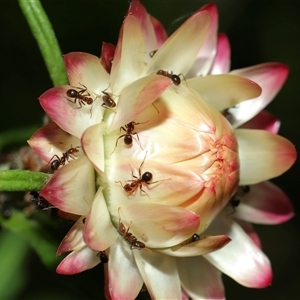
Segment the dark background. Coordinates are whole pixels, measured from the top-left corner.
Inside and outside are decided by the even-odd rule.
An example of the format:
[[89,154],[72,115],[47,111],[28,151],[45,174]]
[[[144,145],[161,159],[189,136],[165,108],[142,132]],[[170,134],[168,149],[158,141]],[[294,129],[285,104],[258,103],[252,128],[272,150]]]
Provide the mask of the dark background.
[[[282,122],[280,134],[288,138],[299,148],[300,138],[299,130],[300,54],[300,1],[260,0],[243,0],[223,1],[216,1],[220,16],[220,32],[225,32],[230,39],[232,50],[232,69],[244,67],[268,61],[277,61],[290,65],[290,74],[287,82],[275,100],[269,105],[268,110],[278,117]],[[37,97],[52,86],[38,48],[16,1],[1,1],[0,20],[1,39],[0,44],[1,62],[0,99],[1,103],[0,132],[36,124],[41,124],[43,116]],[[282,225],[274,226],[255,226],[261,238],[264,250],[272,262],[274,274],[273,286],[261,290],[249,289],[240,286],[230,279],[224,277],[227,299],[300,299],[300,269],[299,248],[300,220],[298,214],[300,210],[299,197],[299,161],[289,171],[289,172],[273,181],[286,192],[294,204],[296,215],[292,220]],[[128,1],[124,0],[72,1],[41,1],[52,23],[63,53],[74,51],[88,52],[100,56],[102,40],[116,44],[120,26],[128,7]],[[93,270],[74,276],[65,276],[57,275],[43,267],[36,255],[31,252],[24,267],[27,279],[27,284],[15,299],[97,299],[102,299],[102,270],[99,266]],[[150,13],[160,20],[170,34],[181,22],[175,20],[186,14],[193,12],[207,2],[195,0],[144,0],[142,2]]]

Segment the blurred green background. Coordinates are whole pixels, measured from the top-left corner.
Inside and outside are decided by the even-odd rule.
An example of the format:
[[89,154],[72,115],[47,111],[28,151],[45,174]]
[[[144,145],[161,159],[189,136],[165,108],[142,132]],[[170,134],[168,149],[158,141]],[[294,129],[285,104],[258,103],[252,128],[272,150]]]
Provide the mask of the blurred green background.
[[[290,75],[287,82],[275,100],[269,105],[268,110],[282,121],[280,134],[288,138],[299,148],[300,140],[300,119],[299,115],[300,105],[300,2],[289,0],[285,1],[279,0],[221,0],[216,2],[220,17],[220,32],[225,32],[230,39],[232,50],[232,69],[245,67],[268,61],[277,61],[290,65]],[[38,48],[16,1],[2,0],[0,13],[1,47],[1,63],[0,98],[1,104],[0,133],[10,129],[24,128],[29,125],[38,125],[42,124],[43,112],[36,98],[52,86]],[[2,231],[0,235],[0,291],[7,289],[7,294],[0,294],[0,299],[35,299],[39,300],[54,299],[104,299],[102,267],[98,266],[92,270],[73,276],[56,275],[54,271],[44,267],[39,258],[20,237]],[[300,211],[299,196],[299,162],[296,163],[289,172],[274,180],[286,193],[295,205],[296,215],[292,220],[282,225],[274,226],[255,226],[261,238],[264,251],[271,260],[274,273],[273,286],[260,290],[245,288],[224,276],[227,299],[300,299],[300,217],[296,214]],[[63,53],[74,51],[88,52],[100,56],[102,41],[116,43],[120,26],[128,7],[128,0],[60,1],[49,0],[42,3],[52,23]],[[180,24],[181,16],[193,12],[207,2],[198,0],[144,0],[142,2],[150,13],[160,20],[170,33]],[[59,229],[59,237],[63,236],[70,227],[57,225]]]

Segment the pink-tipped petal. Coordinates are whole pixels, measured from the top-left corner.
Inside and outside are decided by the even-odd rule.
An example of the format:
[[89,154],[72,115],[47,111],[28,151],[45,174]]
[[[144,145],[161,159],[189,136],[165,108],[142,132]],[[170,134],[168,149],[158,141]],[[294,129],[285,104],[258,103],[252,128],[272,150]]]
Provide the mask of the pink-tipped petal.
[[241,77],[227,74],[220,75],[210,75],[203,77],[194,78],[187,80],[187,84],[189,88],[193,88],[195,90],[210,104],[220,111],[236,105],[243,101],[248,100],[261,94],[261,89],[259,85],[252,81]]
[[79,52],[72,52],[64,55],[64,60],[69,80],[71,86],[76,86],[77,88],[81,84],[86,86],[89,91],[97,95],[101,94],[101,91],[109,87],[109,75],[103,67],[98,57],[87,53]]
[[110,74],[112,65],[115,52],[115,45],[109,43],[103,42],[102,47],[100,62],[103,67],[106,71],[108,74],[109,72]]
[[214,59],[216,52],[217,31],[218,27],[218,13],[216,5],[213,2],[202,7],[198,12],[203,11],[208,11],[210,15],[211,19],[210,25],[204,42],[198,53],[197,58],[192,67],[187,74],[187,78],[194,77],[202,76],[206,76],[211,68],[212,63]]
[[142,71],[144,67],[144,62],[145,50],[144,41],[140,27],[137,19],[132,15],[128,15],[124,21],[123,26],[121,30],[121,37],[119,39],[111,71],[110,81],[111,85],[111,89],[113,90],[114,94],[119,95],[124,87],[130,84],[139,78]]
[[[47,162],[50,162],[51,158],[55,155],[61,156],[61,154],[65,152],[72,147],[77,147],[81,145],[80,140],[77,138],[68,134],[59,127],[58,127],[56,123],[52,122],[40,128],[37,132],[36,131],[28,141],[30,147],[34,149],[34,151],[38,153],[39,156]],[[82,154],[80,148],[77,148],[78,152],[75,157],[80,157]]]
[[161,248],[173,246],[181,242],[191,236],[196,231],[199,226],[200,222],[199,216],[192,212],[183,208],[163,205],[141,201],[134,201],[123,205],[111,207],[109,208],[111,213],[119,223],[119,218],[126,228],[130,227],[130,231],[134,236],[139,237],[140,241],[146,244],[146,247],[153,248]]
[[210,16],[208,11],[200,11],[192,16],[171,35],[168,39],[155,54],[144,70],[144,75],[147,75],[155,73],[160,69],[170,71],[174,71],[175,74],[181,73],[185,75],[191,67],[196,59],[199,51],[206,37],[210,22]]
[[112,245],[116,240],[118,235],[116,230],[112,224],[103,193],[102,189],[99,189],[96,194],[90,211],[86,218],[84,229],[84,240],[89,247],[96,250],[102,251],[106,249]]
[[95,176],[93,167],[85,156],[84,156],[72,161],[71,161],[57,171],[55,173],[40,192],[40,195],[49,201],[53,205],[63,211],[78,215],[86,215],[88,212],[95,193]]
[[127,124],[136,118],[145,108],[153,103],[171,84],[170,79],[166,77],[157,75],[149,75],[151,76],[144,77],[138,80],[124,88],[118,102],[117,112],[114,116],[112,123],[108,129],[110,132],[116,129],[118,129],[125,124]]
[[279,91],[286,80],[289,70],[287,66],[283,64],[279,63],[265,63],[258,65],[242,69],[232,71],[230,74],[241,76],[248,79],[252,80],[261,86],[262,92],[260,96],[248,102],[242,103],[234,110],[230,111],[234,117],[234,122],[232,123],[235,128],[249,120],[253,117],[259,112],[268,104],[269,104]]
[[242,285],[254,288],[262,288],[270,285],[272,280],[272,272],[269,260],[259,248],[254,244],[250,238],[237,223],[233,222],[230,218],[218,216],[207,231],[210,233],[217,234],[222,233],[228,235],[233,240],[227,246],[217,251],[202,256],[205,258],[217,268],[221,271],[229,276]]
[[231,53],[230,44],[228,38],[225,34],[219,34],[217,44],[217,50],[214,62],[211,69],[210,74],[215,75],[221,74],[225,74],[229,72],[230,68],[231,59],[230,58]]
[[[251,239],[258,248],[262,249],[262,245],[258,234],[256,232],[254,228],[251,223],[234,218],[236,222],[240,225],[245,232]],[[234,216],[235,218],[235,215]]]
[[234,217],[253,223],[264,224],[279,224],[287,221],[294,216],[294,210],[292,204],[288,198],[283,191],[271,182],[266,181],[255,185],[250,186],[250,192],[245,195],[241,198],[241,202],[236,211]]
[[[132,0],[130,4],[128,12],[128,15],[132,15],[137,19],[138,23],[143,35],[145,43],[146,57],[147,57],[147,53],[157,48],[156,38],[153,26],[150,17],[145,8],[141,3],[139,0]],[[149,60],[151,56],[148,56]]]
[[172,257],[168,256],[164,256],[159,253],[152,251],[143,250],[141,251],[136,251],[133,253],[135,257],[138,268],[144,281],[148,291],[152,299],[181,299],[181,286],[177,268],[176,259]]
[[203,238],[198,241],[181,246],[174,246],[176,247],[160,250],[160,252],[171,256],[182,257],[187,257],[198,256],[212,252],[222,248],[223,247],[228,244],[231,240],[228,236],[224,235],[220,235],[216,236],[208,236]]
[[274,134],[277,134],[279,130],[280,126],[280,122],[277,118],[267,111],[263,110],[249,121],[243,124],[238,128],[253,129],[260,129],[268,131]]
[[273,134],[263,130],[257,130],[237,129],[235,132],[239,145],[240,165],[240,185],[246,185],[253,184],[279,176],[290,168],[296,160],[296,151],[294,145],[288,140],[278,135]]
[[181,258],[177,259],[178,269],[182,286],[188,294],[192,299],[208,299],[221,300],[225,298],[224,288],[221,275],[223,274],[206,260],[201,257],[192,257],[190,258]]
[[100,263],[99,257],[97,256],[97,252],[93,250],[88,247],[84,247],[79,250],[75,251],[74,251],[67,256],[58,266],[56,270],[57,273],[60,274],[67,275],[71,275],[79,273],[92,268],[96,266],[96,265]]
[[58,256],[65,252],[68,252],[74,250],[78,250],[86,246],[86,245],[83,240],[83,221],[84,217],[80,217],[72,227],[66,235],[62,241],[57,251],[56,255]]
[[119,236],[119,241],[112,244],[110,248],[110,258],[108,262],[108,290],[112,299],[135,299],[140,291],[142,287],[143,281],[139,272],[137,268],[136,263],[133,256],[133,251],[140,251],[138,250],[131,250],[129,245],[123,240]]
[[60,127],[65,131],[74,136],[81,138],[82,133],[90,126],[102,120],[103,111],[100,107],[102,102],[99,100],[94,101],[92,105],[83,105],[80,107],[79,103],[73,103],[69,101],[66,92],[72,87],[68,86],[63,86],[59,87],[55,87],[48,90],[43,94],[39,98],[40,103],[43,108],[47,113],[52,120]]
[[150,15],[150,20],[154,29],[156,37],[156,45],[157,49],[153,49],[152,51],[154,51],[156,50],[167,40],[168,36],[163,26],[157,19]]

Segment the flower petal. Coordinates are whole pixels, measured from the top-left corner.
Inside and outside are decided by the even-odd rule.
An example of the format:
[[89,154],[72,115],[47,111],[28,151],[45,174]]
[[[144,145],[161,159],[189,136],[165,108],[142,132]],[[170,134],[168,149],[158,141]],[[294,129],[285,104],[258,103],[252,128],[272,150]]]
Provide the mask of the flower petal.
[[[40,128],[37,132],[36,131],[28,141],[30,147],[34,149],[42,159],[49,163],[51,159],[55,155],[59,155],[65,152],[72,147],[77,147],[81,145],[80,140],[77,138],[68,134],[59,127],[58,127],[56,123],[52,122]],[[80,152],[76,153],[76,157],[80,157],[82,155],[80,147],[76,149]]]
[[124,87],[130,84],[139,78],[142,71],[144,67],[144,55],[145,57],[144,41],[140,27],[137,19],[132,15],[128,15],[124,21],[119,40],[117,46],[112,66],[110,78],[111,88],[113,90],[114,94],[119,95]]
[[58,256],[65,252],[71,251],[74,250],[76,251],[86,246],[86,245],[83,240],[83,217],[80,217],[77,221],[72,227],[66,235],[62,241],[57,251],[56,255]]
[[294,145],[286,139],[278,135],[275,135],[263,130],[257,130],[237,129],[235,133],[238,140],[240,160],[241,167],[240,168],[240,185],[246,185],[253,184],[279,176],[291,167],[295,161],[296,157],[296,151]]
[[202,239],[199,240],[182,246],[180,245],[171,248],[159,250],[163,253],[171,256],[182,257],[187,257],[198,256],[212,252],[222,248],[223,247],[228,244],[231,240],[228,236],[224,235],[220,235],[216,236],[207,236]]
[[131,250],[129,246],[124,241],[119,238],[119,240],[111,245],[110,250],[110,258],[108,262],[108,289],[110,293],[112,299],[135,299],[142,287],[143,281],[135,263],[132,252],[137,250]]
[[204,299],[202,300],[211,299],[220,300],[225,298],[224,288],[221,275],[223,274],[206,260],[201,257],[192,257],[190,258],[181,258],[177,259],[178,269],[182,286],[188,294],[192,299]]
[[216,5],[214,3],[210,3],[204,6],[197,12],[204,11],[208,11],[210,14],[211,20],[209,28],[204,42],[198,53],[197,58],[192,67],[187,74],[187,78],[194,77],[203,76],[207,75],[210,69],[216,53],[216,42],[217,38],[218,20],[218,13]]
[[234,76],[227,74],[223,74],[221,75],[210,75],[203,77],[188,79],[187,82],[188,87],[193,89],[197,91],[206,101],[220,111],[236,105],[243,101],[251,99],[257,97],[261,94],[261,89],[259,85],[252,81],[238,76]]
[[40,103],[43,108],[49,116],[57,125],[70,134],[76,136],[77,138],[81,138],[82,133],[90,126],[101,121],[104,109],[105,108],[101,108],[101,101],[95,101],[90,105],[84,105],[81,107],[76,103],[73,104],[70,100],[69,102],[66,92],[72,87],[68,86],[63,86],[59,87],[55,87],[48,90],[43,94],[39,98]]
[[103,42],[102,47],[101,55],[100,60],[101,64],[108,74],[109,72],[110,74],[112,65],[115,52],[115,47],[114,45],[109,43]]
[[133,235],[146,244],[146,247],[153,248],[161,248],[173,246],[181,242],[191,236],[196,231],[199,226],[200,221],[199,216],[194,213],[183,208],[163,205],[141,201],[136,201],[117,206],[110,206],[109,209],[112,216],[120,222],[122,222],[126,228],[130,227],[130,231]]
[[94,169],[85,156],[72,161],[58,170],[51,178],[40,192],[40,195],[49,201],[53,205],[63,211],[79,215],[86,215],[88,212],[95,193],[95,186]]
[[239,283],[247,287],[257,288],[261,288],[271,285],[272,273],[270,263],[268,259],[241,228],[238,224],[232,222],[230,218],[223,217],[219,216],[207,231],[211,234],[222,233],[231,237],[232,241],[225,247],[217,251],[204,255],[204,257],[218,269],[232,278]]
[[262,92],[260,96],[248,102],[242,103],[235,109],[232,109],[230,112],[234,118],[233,125],[235,128],[249,120],[265,107],[275,96],[279,91],[286,80],[289,70],[287,66],[283,64],[279,63],[265,63],[258,65],[242,69],[231,71],[230,74],[241,76],[248,79],[252,80],[261,86]]
[[[168,36],[162,24],[154,17],[150,15],[150,20],[154,29],[156,37],[156,45],[157,49],[166,41],[168,37]],[[156,49],[152,49],[152,51],[155,51]]]
[[144,77],[138,80],[124,88],[118,102],[117,112],[114,116],[114,118],[111,125],[109,125],[109,132],[118,129],[122,126],[134,120],[143,110],[157,99],[171,84],[171,82],[169,78],[157,75],[149,75],[151,76]]
[[251,239],[258,248],[262,249],[262,245],[258,234],[256,232],[253,226],[249,223],[245,221],[240,220],[235,218],[235,220],[241,227],[245,232]]
[[263,110],[249,121],[241,125],[239,128],[252,129],[260,129],[265,130],[272,133],[277,134],[279,130],[280,125],[280,121],[270,113],[264,110]]
[[79,273],[92,268],[96,266],[96,265],[100,263],[99,257],[97,256],[97,252],[92,250],[88,247],[84,247],[79,250],[75,251],[74,251],[67,256],[58,266],[56,270],[57,273],[60,274],[67,275],[71,275]]
[[241,202],[236,211],[234,217],[253,223],[264,224],[279,224],[287,221],[294,216],[294,210],[292,204],[282,190],[272,183],[267,181],[251,186],[250,192],[241,197]]
[[84,229],[84,240],[89,247],[95,250],[102,251],[106,249],[111,246],[111,244],[115,242],[118,236],[117,232],[111,222],[110,217],[102,190],[103,189],[99,189],[96,195],[89,213],[86,218]]
[[147,75],[155,73],[160,69],[164,70],[173,71],[177,74],[179,73],[186,74],[193,64],[197,57],[197,55],[206,37],[210,22],[210,16],[208,11],[200,11],[192,16],[172,34],[162,46],[155,54],[146,67],[143,74]]
[[213,75],[224,74],[228,73],[230,69],[230,56],[231,52],[229,40],[225,34],[219,34],[217,44],[217,50],[214,62],[213,63],[210,73],[211,74]]
[[152,251],[151,252],[143,250],[144,251],[134,251],[134,255],[136,260],[137,265],[145,283],[148,291],[152,299],[181,299],[181,286],[177,268],[176,259],[172,257],[168,256],[164,256],[159,253]]
[[64,60],[69,80],[71,86],[78,86],[81,84],[86,85],[89,91],[90,91],[96,95],[100,95],[102,91],[109,87],[109,75],[101,64],[100,59],[93,55],[87,53],[79,52],[72,52],[64,55]]

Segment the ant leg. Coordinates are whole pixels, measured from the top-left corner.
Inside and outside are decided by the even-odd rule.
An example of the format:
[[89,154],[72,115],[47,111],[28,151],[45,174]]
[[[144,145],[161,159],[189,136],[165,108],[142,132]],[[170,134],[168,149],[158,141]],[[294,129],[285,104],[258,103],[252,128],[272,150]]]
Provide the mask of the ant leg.
[[118,138],[116,141],[116,144],[113,150],[110,155],[114,152],[117,146],[119,139],[125,136],[125,134],[124,134],[119,137]]
[[[137,135],[138,142],[142,150],[144,150],[140,142],[139,137],[137,132],[133,132],[135,133],[132,133],[132,135]],[[139,123],[138,122],[138,124],[139,124]]]

